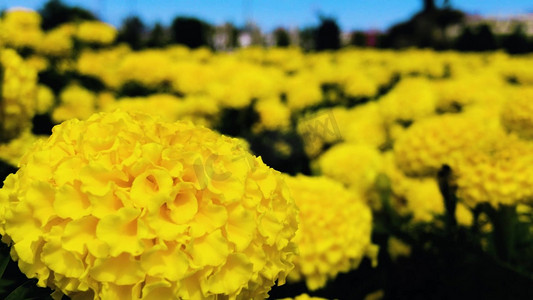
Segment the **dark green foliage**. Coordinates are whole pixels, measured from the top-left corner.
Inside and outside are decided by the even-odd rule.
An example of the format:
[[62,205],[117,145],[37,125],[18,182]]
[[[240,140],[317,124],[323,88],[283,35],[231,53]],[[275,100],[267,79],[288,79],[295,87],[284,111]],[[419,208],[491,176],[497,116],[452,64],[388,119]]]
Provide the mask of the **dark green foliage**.
[[80,21],[81,20],[96,20],[96,17],[90,12],[82,8],[75,6],[69,6],[65,4],[59,0],[49,0],[43,7],[39,12],[41,14],[42,20],[41,27],[45,30],[52,29],[64,23]]
[[36,135],[51,135],[52,133],[52,128],[56,125],[52,120],[50,115],[48,114],[38,114],[33,117],[32,122],[32,133]]
[[274,33],[275,45],[279,47],[286,47],[290,45],[290,37],[286,30],[282,28],[279,28],[274,31]]
[[422,11],[416,14],[408,21],[392,26],[382,40],[383,46],[394,48],[417,47],[429,47],[437,49],[447,49],[453,46],[452,42],[448,40],[445,30],[450,26],[455,24],[459,24],[463,21],[464,15],[462,12],[448,8],[438,9],[430,5]]
[[204,46],[209,46],[212,34],[211,30],[211,26],[203,21],[195,18],[187,17],[176,17],[173,21],[171,27],[171,42],[184,45],[194,49]]
[[54,68],[49,68],[45,70],[38,73],[38,82],[47,86],[52,89],[55,95],[59,95],[60,91],[65,88],[69,84],[70,78],[64,74],[62,74]]
[[340,31],[339,27],[336,22],[335,19],[331,18],[321,17],[320,20],[321,22],[319,26],[316,30],[316,50],[320,51],[327,50],[335,50],[340,48]]
[[102,92],[105,88],[105,84],[99,79],[95,77],[87,75],[80,74],[76,72],[66,72],[64,73],[59,71],[53,66],[43,71],[39,72],[38,77],[38,82],[47,86],[52,89],[55,95],[59,95],[60,92],[67,86],[72,83],[76,83],[79,84],[85,88],[94,92]]
[[527,37],[522,26],[517,26],[512,33],[508,35],[503,37],[502,48],[507,52],[511,54],[522,54],[533,51],[533,40],[529,42]]
[[355,31],[357,32],[353,32],[350,39],[350,45],[362,47],[366,46],[366,38],[367,40],[365,33],[360,31]]
[[23,274],[19,270],[16,262],[11,259],[9,254],[10,250],[8,246],[0,242],[0,298],[7,300],[25,300],[36,299],[51,300],[50,294],[53,292],[50,289],[40,288],[36,286],[37,279],[29,279]]
[[117,36],[116,43],[125,43],[129,45],[132,49],[137,50],[141,49],[143,46],[143,35],[145,30],[145,26],[139,17],[135,16],[127,17],[123,22],[119,32]]
[[488,25],[484,24],[474,28],[466,27],[463,32],[458,38],[456,43],[456,48],[461,51],[490,51],[494,50],[498,48],[497,42],[492,32],[491,28]]
[[[254,135],[247,138],[250,144],[250,148],[255,155],[260,156],[267,165],[279,171],[292,175],[303,174],[310,175],[310,162],[304,151],[304,142],[302,139],[296,132],[292,131],[285,133],[277,131],[265,131],[258,134]],[[280,143],[288,145],[290,149],[290,153],[281,153],[275,146]]]
[[253,135],[251,132],[252,125],[256,123],[259,119],[259,115],[254,111],[255,100],[250,105],[246,107],[241,109],[227,108],[222,110],[218,124],[215,129],[221,133],[224,134],[237,137],[248,137]]
[[168,43],[168,39],[166,35],[165,30],[161,24],[160,23],[156,23],[150,33],[147,41],[146,44],[147,47],[156,48],[161,48],[167,45]]
[[158,89],[154,88],[150,88],[139,82],[135,81],[126,81],[120,88],[117,92],[117,98],[124,97],[139,97],[146,96],[157,93]]
[[303,50],[308,51],[314,50],[316,45],[315,36],[316,28],[312,27],[306,27],[300,31],[300,46]]

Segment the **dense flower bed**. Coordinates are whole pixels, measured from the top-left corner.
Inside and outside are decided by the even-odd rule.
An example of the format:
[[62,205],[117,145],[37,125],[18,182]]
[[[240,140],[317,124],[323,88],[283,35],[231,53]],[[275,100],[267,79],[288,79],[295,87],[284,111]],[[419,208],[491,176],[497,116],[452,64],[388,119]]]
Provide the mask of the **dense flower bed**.
[[[533,260],[525,248],[531,242],[533,185],[533,101],[533,56],[511,56],[499,52],[466,54],[413,49],[398,51],[348,48],[333,52],[305,53],[299,48],[276,49],[249,48],[219,53],[204,48],[193,50],[180,46],[136,51],[114,42],[117,30],[99,21],[64,24],[46,32],[40,29],[40,16],[33,11],[11,10],[0,21],[1,104],[0,109],[0,159],[19,171],[7,177],[0,192],[0,232],[21,272],[56,291],[54,295],[100,299],[159,299],[152,297],[195,299],[226,297],[233,299],[264,298],[275,283],[305,281],[309,292],[326,290],[338,275],[377,262],[378,266],[410,256],[444,251],[439,238],[484,253],[513,267]],[[305,300],[311,297],[301,292],[287,295]],[[519,271],[531,275],[529,264]]]

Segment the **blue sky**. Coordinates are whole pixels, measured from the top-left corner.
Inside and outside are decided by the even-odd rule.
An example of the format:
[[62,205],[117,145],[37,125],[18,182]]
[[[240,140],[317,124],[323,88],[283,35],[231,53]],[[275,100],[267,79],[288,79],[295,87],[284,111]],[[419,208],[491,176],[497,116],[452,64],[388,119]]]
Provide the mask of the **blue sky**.
[[[62,0],[67,3],[84,7],[94,12],[105,21],[117,26],[121,24],[123,18],[131,14],[139,15],[148,25],[157,22],[169,24],[175,15],[185,15],[199,17],[213,24],[221,24],[227,20],[241,26],[247,18],[251,17],[264,31],[269,31],[281,26],[289,28],[315,25],[318,21],[317,15],[321,13],[327,16],[335,17],[343,30],[364,30],[373,29],[384,30],[394,23],[408,19],[412,14],[420,9],[422,5],[422,0],[322,0],[196,0],[73,0]],[[452,5],[470,13],[495,16],[502,16],[514,14],[533,13],[533,0],[515,0],[511,1],[497,0],[451,0]],[[35,9],[40,8],[47,1],[39,0],[0,0],[0,8],[19,6]],[[442,0],[435,0],[438,4]]]

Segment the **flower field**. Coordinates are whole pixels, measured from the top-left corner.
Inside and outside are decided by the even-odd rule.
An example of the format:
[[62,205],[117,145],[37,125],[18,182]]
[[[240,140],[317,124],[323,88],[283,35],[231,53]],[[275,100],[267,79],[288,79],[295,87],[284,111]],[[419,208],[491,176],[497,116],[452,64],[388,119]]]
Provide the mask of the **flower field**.
[[298,48],[246,48],[217,53],[206,48],[192,49],[177,45],[135,51],[115,42],[117,31],[110,25],[97,21],[67,23],[43,32],[38,12],[11,9],[0,20],[0,176],[3,186],[0,190],[0,299],[359,299],[474,299],[478,298],[523,299],[533,295],[533,55],[512,56],[502,52],[466,53],[412,49],[398,51],[354,48],[308,53]]

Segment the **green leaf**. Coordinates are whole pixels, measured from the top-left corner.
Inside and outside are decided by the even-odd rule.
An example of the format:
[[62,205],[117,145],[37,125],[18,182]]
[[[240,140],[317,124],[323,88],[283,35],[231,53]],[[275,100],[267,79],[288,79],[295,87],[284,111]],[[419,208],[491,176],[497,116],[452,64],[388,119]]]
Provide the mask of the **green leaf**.
[[51,299],[50,294],[51,291],[48,289],[43,289],[36,286],[36,280],[28,280],[18,287],[7,296],[4,300],[14,300],[47,299]]
[[[0,251],[0,278],[4,277],[3,276],[10,259],[9,251]],[[3,248],[2,250],[4,250]]]
[[5,298],[5,300],[22,300],[27,299],[28,294],[31,292],[31,288],[34,284],[34,282],[32,281],[27,281],[18,287]]

